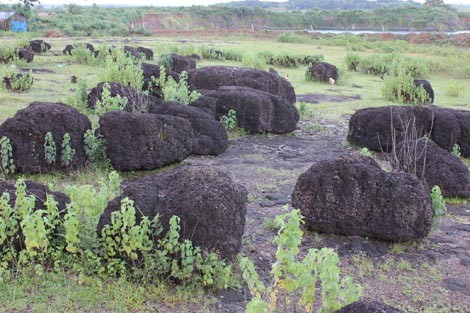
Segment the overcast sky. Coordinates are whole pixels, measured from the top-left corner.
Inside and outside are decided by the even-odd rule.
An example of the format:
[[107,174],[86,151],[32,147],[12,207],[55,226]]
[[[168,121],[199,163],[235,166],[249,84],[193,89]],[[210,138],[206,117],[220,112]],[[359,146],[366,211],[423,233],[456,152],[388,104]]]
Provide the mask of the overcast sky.
[[[80,5],[92,5],[94,2],[98,5],[110,4],[133,5],[133,6],[140,5],[168,6],[179,6],[202,5],[207,5],[224,2],[228,2],[232,0],[140,0],[136,1],[124,0],[61,0],[42,0],[41,3],[44,4],[53,4],[57,5],[66,4],[72,3]],[[445,0],[445,3],[464,4],[470,4],[470,0]],[[17,3],[19,0],[0,0],[0,4],[5,3]],[[424,0],[417,0],[420,2],[424,2]]]

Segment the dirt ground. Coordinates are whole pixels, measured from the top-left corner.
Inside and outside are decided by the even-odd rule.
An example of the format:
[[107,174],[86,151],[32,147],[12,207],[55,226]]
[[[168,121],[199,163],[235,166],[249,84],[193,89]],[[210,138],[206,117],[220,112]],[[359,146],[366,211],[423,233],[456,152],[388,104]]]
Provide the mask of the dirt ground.
[[[331,247],[337,250],[340,256],[343,271],[353,276],[364,287],[364,299],[379,300],[399,307],[409,312],[470,312],[470,277],[468,267],[470,263],[470,225],[469,221],[470,205],[448,205],[449,215],[442,222],[439,228],[423,241],[398,245],[365,238],[315,234],[306,232],[301,246],[303,251],[312,248]],[[262,279],[268,280],[271,265],[275,260],[276,247],[271,242],[276,232],[266,227],[265,222],[281,213],[283,206],[290,203],[292,193],[297,177],[315,163],[324,160],[334,158],[345,153],[357,153],[345,143],[348,116],[343,121],[333,126],[325,121],[316,121],[323,126],[320,130],[307,131],[309,122],[301,121],[298,130],[292,135],[266,135],[250,136],[231,140],[228,150],[217,157],[193,157],[186,160],[184,164],[208,165],[227,172],[249,190],[249,201],[247,209],[247,222],[243,239],[242,252],[254,260]],[[244,312],[247,301],[251,297],[246,289],[238,291],[228,290],[216,296],[216,302],[211,308],[216,312]]]

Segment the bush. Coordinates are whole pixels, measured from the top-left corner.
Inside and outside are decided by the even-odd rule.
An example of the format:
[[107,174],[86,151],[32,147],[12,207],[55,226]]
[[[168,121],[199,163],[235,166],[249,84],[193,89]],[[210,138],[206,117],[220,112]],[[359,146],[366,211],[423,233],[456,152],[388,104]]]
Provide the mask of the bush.
[[66,103],[79,110],[85,110],[86,106],[87,98],[88,95],[87,84],[85,80],[81,78],[80,77],[77,81],[77,87],[75,90],[73,95],[67,97]]
[[382,93],[385,99],[391,101],[400,103],[417,104],[425,104],[430,102],[429,96],[423,86],[415,86],[413,82],[413,77],[405,74],[400,75],[396,76],[389,75],[385,77],[385,81]]
[[119,50],[113,49],[109,55],[108,53],[101,64],[98,76],[100,81],[109,82],[115,82],[132,88],[139,91],[142,90],[143,84],[143,72],[141,64],[141,61],[136,61],[133,57],[129,56],[124,52]]
[[5,89],[13,91],[26,91],[31,89],[33,84],[33,79],[32,72],[31,70],[26,74],[22,73],[18,73],[12,72],[14,73],[7,74],[7,76],[3,77],[2,85]]
[[464,90],[463,86],[456,82],[452,82],[448,84],[447,89],[447,95],[451,97],[460,97]]
[[109,84],[105,82],[101,95],[101,100],[97,100],[95,106],[95,112],[99,115],[103,115],[108,112],[117,110],[122,111],[124,110],[129,100],[126,97],[122,98],[119,94],[112,98]]
[[163,95],[164,101],[177,101],[181,103],[186,105],[190,104],[199,99],[200,95],[197,91],[190,91],[187,82],[187,72],[183,71],[180,76],[179,81],[180,82],[176,82],[170,75],[167,79],[165,69],[162,65],[160,68],[160,77],[157,79],[152,76],[152,83],[161,89]]
[[94,63],[95,59],[95,54],[88,49],[87,49],[85,44],[81,43],[77,43],[71,51],[71,53],[68,57],[68,58],[72,63],[85,64],[90,64]]
[[346,65],[349,70],[354,71],[358,71],[360,62],[360,56],[357,54],[348,52],[346,55],[345,60]]
[[[267,288],[260,279],[252,261],[245,257],[240,259],[240,267],[242,271],[242,275],[253,297],[247,306],[246,312],[250,313],[265,312],[276,312],[276,308],[283,307],[285,310],[288,306],[293,312],[295,307],[302,307],[307,312],[312,312],[316,294],[317,286],[321,287],[321,312],[331,312],[358,300],[362,293],[362,288],[352,282],[351,277],[340,278],[339,259],[337,253],[332,249],[328,248],[316,249],[310,249],[302,260],[298,260],[297,257],[300,251],[299,246],[301,242],[303,233],[300,229],[302,218],[298,209],[288,213],[277,216],[274,224],[279,230],[273,242],[277,245],[276,260],[272,267],[273,280]],[[297,304],[292,299],[287,300],[286,294],[297,298]]]

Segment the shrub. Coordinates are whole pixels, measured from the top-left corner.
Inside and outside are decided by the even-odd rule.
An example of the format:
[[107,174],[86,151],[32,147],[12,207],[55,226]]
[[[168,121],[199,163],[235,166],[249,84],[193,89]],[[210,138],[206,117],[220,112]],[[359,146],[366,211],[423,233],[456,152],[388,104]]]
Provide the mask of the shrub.
[[80,77],[77,81],[77,87],[75,90],[73,95],[67,97],[67,101],[66,99],[67,104],[80,110],[84,110],[86,107],[87,97],[88,95],[87,84],[85,80],[81,78]]
[[56,147],[55,142],[53,136],[51,132],[47,132],[45,136],[44,151],[45,159],[46,163],[50,164],[54,164],[56,161]]
[[171,54],[165,54],[160,57],[160,63],[159,61],[160,66],[165,68],[166,69],[171,70],[173,67],[173,60],[171,56]]
[[[245,257],[240,259],[240,267],[242,271],[242,275],[253,297],[246,307],[246,312],[276,312],[276,308],[281,307],[285,309],[290,305],[292,309],[299,306],[304,308],[306,312],[312,312],[315,301],[317,285],[321,286],[321,312],[329,312],[337,310],[343,306],[358,300],[362,293],[362,288],[352,282],[351,278],[347,277],[341,279],[338,264],[338,256],[334,250],[329,248],[315,249],[310,249],[302,260],[298,261],[297,257],[300,251],[299,247],[303,233],[300,229],[300,224],[302,220],[299,210],[294,210],[288,213],[277,216],[275,221],[280,230],[273,241],[277,246],[276,261],[272,266],[273,279],[270,286],[266,288],[263,282],[259,279],[253,263],[250,259]],[[297,303],[286,299],[286,294],[300,297]]]
[[82,43],[77,43],[71,51],[71,53],[68,57],[68,58],[72,63],[85,64],[91,64],[95,61],[95,57],[93,53],[88,49],[87,49],[86,45]]
[[4,45],[0,46],[0,63],[8,63],[15,62],[18,58],[14,48],[7,46],[2,46]]
[[9,138],[5,136],[3,136],[0,140],[0,148],[1,160],[0,169],[4,178],[7,175],[12,174],[14,173],[16,168],[15,167],[13,157],[13,151],[11,143]]
[[220,122],[223,124],[224,128],[228,131],[232,131],[236,130],[237,126],[237,122],[236,111],[232,109],[230,109],[226,115],[224,115],[220,118]]
[[63,139],[61,147],[61,164],[64,166],[69,166],[75,154],[75,149],[72,148],[71,143],[71,139],[69,133],[65,133]]
[[105,83],[101,94],[101,100],[97,100],[95,106],[95,111],[98,115],[102,115],[108,112],[117,110],[122,111],[124,110],[128,102],[127,98],[121,98],[120,94],[112,98],[109,84]]
[[83,142],[84,144],[84,149],[85,155],[88,160],[93,163],[100,162],[106,160],[106,155],[105,150],[104,139],[95,135],[95,131],[88,129],[84,134]]
[[385,83],[382,92],[383,95],[386,100],[392,101],[400,103],[419,104],[425,104],[430,102],[429,96],[423,86],[414,86],[413,79],[410,75],[402,74],[397,76],[393,76],[389,75],[385,77]]
[[460,97],[464,90],[463,86],[456,82],[450,82],[447,88],[447,95],[451,97]]
[[105,57],[103,62],[101,65],[98,75],[100,81],[109,82],[115,82],[132,88],[139,91],[142,90],[143,84],[143,72],[141,64],[141,61],[137,61],[132,57],[121,51],[115,49]]
[[345,63],[346,63],[348,69],[352,71],[357,71],[359,68],[360,60],[360,56],[357,54],[348,52],[346,55],[345,59]]
[[167,79],[165,69],[166,68],[162,67],[160,69],[160,75],[157,81],[156,77],[152,77],[152,81],[155,85],[161,89],[163,96],[164,100],[169,101],[177,101],[181,103],[186,105],[190,104],[199,99],[200,95],[197,91],[190,91],[187,82],[187,72],[183,71],[180,76],[179,81],[180,82],[176,82],[170,75]]
[[17,91],[25,91],[30,90],[33,84],[33,79],[32,72],[30,69],[29,73],[25,74],[21,73],[11,73],[6,75],[3,79],[2,85],[8,90]]
[[441,219],[446,213],[447,209],[446,210],[446,205],[439,186],[434,186],[431,190],[431,195],[433,211],[433,229],[437,228],[439,224]]

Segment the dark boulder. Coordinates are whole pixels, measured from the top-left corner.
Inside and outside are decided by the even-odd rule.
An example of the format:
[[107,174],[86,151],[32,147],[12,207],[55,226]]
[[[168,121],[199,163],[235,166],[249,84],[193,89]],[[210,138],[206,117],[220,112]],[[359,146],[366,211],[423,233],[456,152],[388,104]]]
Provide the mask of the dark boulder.
[[31,40],[33,41],[29,41],[29,49],[34,52],[37,53],[42,53],[46,52],[51,49],[51,45],[43,40]]
[[[181,218],[181,239],[190,239],[194,246],[198,246],[202,249],[209,252],[217,252],[222,258],[232,260],[239,251],[245,223],[247,192],[243,187],[237,184],[223,172],[207,167],[183,167],[172,171],[146,176],[133,181],[125,182],[122,194],[110,202],[99,220],[98,231],[111,222],[111,213],[120,210],[121,200],[126,197],[135,201],[137,212],[152,219],[158,214],[160,215],[160,222],[164,229],[162,236],[168,231],[168,223],[170,218],[175,215]],[[139,213],[137,217],[138,221],[142,218]]]
[[33,61],[34,57],[34,53],[27,49],[17,49],[16,51],[17,55],[20,60],[24,60],[28,63],[30,63]]
[[393,307],[377,301],[368,302],[366,301],[360,301],[350,304],[335,312],[336,313],[403,313],[403,311]]
[[213,116],[196,107],[184,105],[177,102],[161,102],[157,101],[152,103],[149,107],[149,113],[174,116],[186,119],[191,123],[194,134],[194,144],[192,150],[192,154],[203,155],[217,155],[222,153],[228,148],[228,138],[226,130],[222,124],[218,121],[214,120]]
[[199,54],[194,54],[194,53],[190,55],[187,55],[187,57],[189,57],[193,59],[193,60],[197,60],[198,61],[202,59],[201,56],[197,55]]
[[142,47],[137,47],[136,50],[140,53],[138,54],[144,55],[146,60],[153,60],[154,54],[152,50],[148,48]]
[[[13,149],[13,157],[16,170],[23,173],[38,173],[62,171],[84,167],[86,160],[83,145],[83,137],[85,132],[92,127],[88,118],[77,110],[67,105],[60,103],[33,102],[26,108],[18,111],[13,117],[6,120],[0,127],[0,137],[5,136],[9,138]],[[50,164],[46,162],[44,145],[46,134],[51,131],[56,148],[55,162]],[[62,144],[64,136],[67,132],[72,140],[70,141],[71,147],[75,152],[69,166],[62,164]]]
[[470,173],[468,169],[459,158],[438,146],[432,141],[422,138],[417,140],[409,140],[398,143],[393,154],[397,161],[395,165],[398,169],[415,174],[427,185],[429,189],[436,185],[440,187],[443,195],[449,197],[453,197],[470,198]]
[[113,111],[101,116],[99,122],[100,127],[99,132],[103,137],[105,141],[106,153],[114,168],[121,171],[140,170],[142,169],[147,170],[157,169],[166,165],[182,161],[192,153],[194,135],[191,123],[185,119],[173,116],[142,113],[133,113],[117,111]]
[[113,97],[119,96],[127,99],[127,104],[124,110],[130,112],[147,112],[149,105],[153,102],[158,100],[152,96],[146,94],[135,90],[133,88],[127,87],[121,84],[112,82],[106,83],[102,82],[95,87],[91,89],[87,97],[87,107],[94,109],[97,101],[102,101],[102,94],[105,83],[109,86],[110,96]]
[[432,87],[428,80],[421,80],[413,79],[413,84],[415,87],[419,87],[419,86],[423,87],[426,92],[427,96],[427,100],[423,103],[429,104],[434,102],[434,92]]
[[201,109],[207,113],[214,117],[216,116],[216,102],[217,102],[215,98],[209,97],[204,95],[205,92],[209,92],[211,91],[207,91],[201,90],[203,91],[199,91],[202,93],[200,97],[195,101],[190,104],[190,106],[193,106]]
[[223,86],[236,86],[253,88],[273,94],[288,101],[293,104],[296,100],[295,92],[292,86],[289,82],[278,75],[263,70],[248,68],[217,66],[211,66],[188,71],[188,82],[191,87],[197,90],[216,90]]
[[141,56],[139,52],[136,48],[129,46],[125,45],[127,46],[124,46],[124,52],[133,57],[140,60]]
[[173,53],[169,55],[169,56],[171,64],[171,70],[177,73],[181,73],[184,71],[188,71],[196,68],[196,64],[193,58]]
[[214,91],[205,91],[205,96],[211,97],[216,99],[216,118],[219,119],[226,114],[232,109],[236,111],[237,126],[243,128],[252,133],[263,133],[267,132],[280,134],[290,132],[295,130],[299,118],[299,114],[296,107],[288,101],[267,92],[246,87],[226,86]]
[[470,111],[447,109],[431,106],[430,107],[434,116],[434,120],[431,138],[437,145],[447,150],[451,150],[455,144],[460,145],[461,153],[464,157],[470,157]]
[[337,81],[338,77],[338,72],[336,66],[333,65],[325,62],[317,62],[311,66],[308,70],[308,74],[311,78],[312,80],[329,83],[331,77],[334,81]]
[[405,139],[405,137],[409,137],[416,133],[415,139],[431,133],[433,125],[433,114],[429,108],[420,106],[387,106],[385,107],[367,108],[356,111],[351,117],[349,121],[349,130],[347,140],[351,143],[358,146],[367,148],[374,151],[383,151],[388,152],[393,149],[393,145]]
[[320,162],[314,165],[299,177],[292,195],[292,205],[300,210],[305,219],[305,224],[308,229],[324,233],[352,236],[360,236],[395,242],[400,242],[423,238],[429,233],[432,223],[433,212],[429,193],[416,176],[408,173],[390,173],[383,171],[373,159],[367,157],[353,155]]

